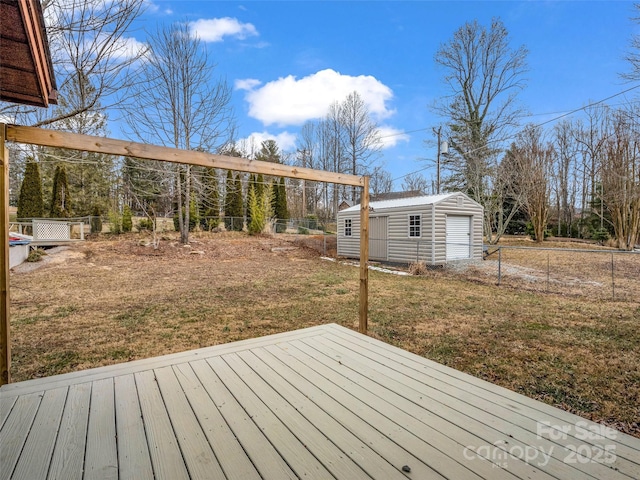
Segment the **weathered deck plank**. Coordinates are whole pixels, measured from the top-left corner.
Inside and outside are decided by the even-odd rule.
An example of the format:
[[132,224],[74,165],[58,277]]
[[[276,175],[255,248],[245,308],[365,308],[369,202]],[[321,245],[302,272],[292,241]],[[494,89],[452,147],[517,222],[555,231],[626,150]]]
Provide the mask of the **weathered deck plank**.
[[134,374],[138,387],[141,410],[146,430],[147,440],[156,478],[169,480],[174,479],[190,478],[180,450],[153,371],[145,371]]
[[153,472],[148,444],[147,444],[137,388],[133,374],[114,377],[116,420],[116,430],[118,438],[117,446],[118,452],[119,475],[121,480],[141,480],[153,478]]
[[[578,456],[570,465],[586,474],[598,474],[606,477],[614,471],[619,471],[635,478],[640,476],[640,452],[623,443],[616,444],[614,461],[605,449],[612,443],[610,436],[631,438],[613,430],[587,421],[581,418],[576,423],[571,414],[565,416],[563,410],[555,409],[553,418],[542,417],[536,408],[541,403],[520,395],[517,403],[506,401],[500,396],[501,390],[487,389],[488,382],[484,389],[475,389],[466,382],[478,379],[456,372],[457,381],[442,381],[435,373],[422,371],[420,363],[409,366],[393,356],[393,352],[387,350],[383,356],[378,348],[367,349],[359,347],[359,339],[332,340],[329,344],[327,337],[317,340],[320,344],[347,347],[373,363],[377,372],[385,372],[390,377],[406,376],[399,382],[427,394],[439,405],[454,405],[457,410],[490,426],[502,433],[527,445],[543,448],[550,453],[552,466],[558,465],[563,472],[568,464],[565,460],[574,456],[577,445],[586,447],[581,450],[591,456]],[[542,421],[561,427],[569,427],[566,437],[559,432],[550,439],[541,434]],[[591,458],[607,461],[606,466],[598,461],[590,462]],[[589,432],[588,426],[594,429]]]
[[167,366],[155,370],[156,380],[160,389],[166,409],[171,421],[184,461],[189,472],[189,477],[195,480],[211,480],[224,479],[224,474],[197,420],[175,375],[171,366]]
[[68,393],[63,415],[47,479],[71,480],[82,479],[86,446],[87,430],[91,392],[91,383],[85,383],[71,386]]
[[[109,478],[128,479],[330,479],[479,479],[492,480],[537,479],[541,480],[580,479],[625,480],[640,479],[640,440],[600,426],[594,423],[336,325],[324,326],[54,377],[0,387],[0,478],[57,479]],[[585,448],[587,456],[579,457],[572,449]],[[586,435],[599,430],[603,435]]]
[[55,445],[58,429],[62,416],[67,394],[67,388],[60,388],[49,390],[44,393],[42,400],[17,464],[11,478],[22,480],[32,480],[46,477]]
[[118,469],[116,435],[116,424],[114,390],[114,382],[112,378],[94,381],[92,386],[88,428],[84,479],[90,480],[118,479]]
[[32,393],[18,398],[12,408],[10,414],[4,423],[0,432],[0,479],[5,480],[10,478],[17,462],[19,458],[20,453],[28,435],[42,399],[42,393]]
[[263,432],[246,411],[237,398],[235,398],[211,367],[207,361],[203,360],[191,362],[191,366],[207,392],[228,425],[262,478],[275,480],[279,479],[288,480],[297,478],[295,474]]
[[221,357],[212,357],[207,360],[221,380],[236,399],[240,399],[244,408],[251,418],[262,431],[297,476],[320,480],[334,477],[313,454],[308,446],[304,444],[294,435],[290,429],[298,429],[299,425],[285,425],[263,402],[261,396],[256,395]]
[[206,436],[222,468],[227,479],[234,480],[259,480],[260,476],[255,467],[250,460],[217,407],[200,382],[189,364],[181,364],[174,367],[175,373],[188,399],[192,409]]

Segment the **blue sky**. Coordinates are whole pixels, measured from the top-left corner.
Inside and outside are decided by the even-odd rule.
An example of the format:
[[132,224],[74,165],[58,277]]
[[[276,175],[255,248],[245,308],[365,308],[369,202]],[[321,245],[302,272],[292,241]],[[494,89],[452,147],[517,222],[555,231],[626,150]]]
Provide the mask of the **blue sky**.
[[[435,147],[425,147],[424,139],[432,140],[431,128],[442,122],[428,107],[447,92],[433,58],[440,44],[448,41],[459,26],[475,19],[488,26],[492,17],[500,17],[510,33],[513,47],[524,45],[529,49],[527,83],[519,98],[524,107],[534,115],[522,121],[536,123],[551,119],[559,114],[615,94],[632,86],[621,80],[619,73],[628,69],[624,58],[631,36],[640,29],[631,19],[635,14],[631,1],[511,1],[507,2],[367,1],[275,1],[167,1],[151,0],[134,36],[144,42],[145,30],[154,30],[159,23],[188,20],[204,42],[211,58],[217,63],[216,72],[234,87],[233,101],[239,128],[239,138],[275,138],[284,150],[293,150],[297,132],[304,121],[322,116],[331,102],[343,100],[347,93],[357,89],[365,99],[385,138],[381,159],[394,178],[424,167],[418,159],[435,157]],[[630,94],[610,101],[617,103],[634,96]]]

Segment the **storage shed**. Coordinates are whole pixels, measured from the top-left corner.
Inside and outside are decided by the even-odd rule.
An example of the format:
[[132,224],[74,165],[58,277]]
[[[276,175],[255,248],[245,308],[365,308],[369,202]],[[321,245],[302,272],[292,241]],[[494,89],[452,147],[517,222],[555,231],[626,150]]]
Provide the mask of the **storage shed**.
[[[483,207],[462,192],[455,192],[446,194],[370,202],[369,259],[374,260],[402,263],[421,261],[431,265],[441,265],[450,261],[471,260],[481,260],[483,245]],[[359,258],[360,214],[360,204],[338,212],[338,226],[337,251],[339,257]]]

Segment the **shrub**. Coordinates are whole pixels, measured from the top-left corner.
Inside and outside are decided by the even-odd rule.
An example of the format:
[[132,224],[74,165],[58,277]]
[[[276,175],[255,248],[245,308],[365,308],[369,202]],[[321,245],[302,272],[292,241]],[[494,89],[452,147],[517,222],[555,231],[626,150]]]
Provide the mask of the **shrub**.
[[154,221],[150,218],[146,218],[140,220],[137,226],[138,231],[152,231],[153,229]]
[[415,262],[409,264],[409,272],[410,274],[420,276],[425,275],[428,273],[428,269],[427,265],[423,262]]
[[309,230],[308,228],[299,226],[298,228],[298,232],[299,234],[303,234],[305,235],[309,234]]
[[133,227],[132,220],[132,213],[130,207],[126,204],[123,209],[122,222],[122,231],[125,232],[131,232]]
[[592,239],[597,241],[600,242],[606,242],[610,237],[608,230],[605,228],[599,228],[593,232]]
[[90,221],[90,225],[91,233],[94,234],[101,233],[103,227],[102,223],[101,212],[99,206],[94,206],[92,212],[91,220]]
[[121,217],[117,211],[111,210],[108,215],[110,226],[110,233],[117,234],[122,233]]
[[47,254],[45,250],[40,248],[36,248],[30,252],[26,260],[28,262],[38,262],[42,260],[42,257],[47,255]]

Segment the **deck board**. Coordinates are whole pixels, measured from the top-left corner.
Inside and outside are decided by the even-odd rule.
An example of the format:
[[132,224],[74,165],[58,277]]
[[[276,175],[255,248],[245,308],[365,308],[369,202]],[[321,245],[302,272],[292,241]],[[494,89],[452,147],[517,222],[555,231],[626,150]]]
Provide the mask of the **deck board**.
[[117,445],[118,455],[119,475],[121,480],[140,480],[153,478],[153,470],[143,422],[137,388],[133,374],[128,374],[114,377],[116,419],[116,432],[127,432],[127,435],[119,435]]
[[339,326],[332,324],[96,369],[0,386],[0,480],[9,479],[215,479],[403,479],[594,479],[619,480],[640,479],[640,440],[584,419]]
[[84,461],[86,446],[87,429],[91,392],[91,384],[79,384],[70,387],[68,393],[63,415],[47,479],[54,480],[78,480],[82,479]]

